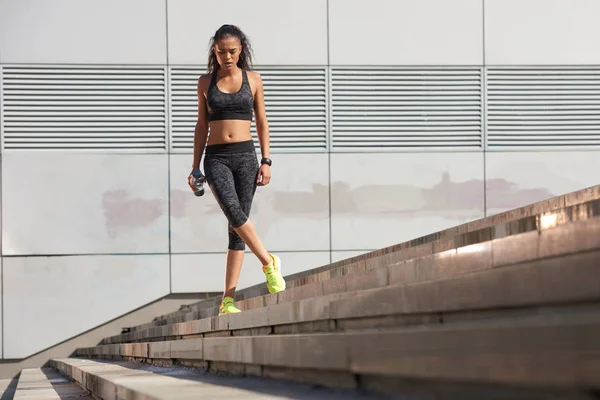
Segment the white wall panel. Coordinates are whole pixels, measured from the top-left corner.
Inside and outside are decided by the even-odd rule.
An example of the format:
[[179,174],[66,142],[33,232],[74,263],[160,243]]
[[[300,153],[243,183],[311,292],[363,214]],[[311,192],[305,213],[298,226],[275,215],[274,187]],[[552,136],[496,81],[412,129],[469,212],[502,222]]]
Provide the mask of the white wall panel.
[[225,9],[222,3],[191,0],[168,0],[168,16],[169,64],[203,64],[207,63],[209,41],[219,27],[225,24],[237,25],[249,38],[254,50],[255,64],[266,65],[272,64],[281,65],[323,65],[327,63],[327,11],[326,0],[305,0],[301,1],[285,0],[256,0],[252,1],[238,0],[229,0]]
[[121,64],[134,63],[147,64],[166,63],[166,29],[165,4],[164,0],[92,0],[88,1],[68,0],[0,0],[0,62],[7,63],[113,63]]
[[600,151],[567,151],[563,152],[488,152],[486,156],[486,166],[487,214],[491,215],[571,192],[599,184],[600,158]]
[[[3,253],[3,244],[1,239],[2,233],[2,221],[3,223],[2,206],[3,202],[2,195],[2,190],[3,178],[2,180],[3,174],[3,155],[4,154],[0,153],[0,257]],[[1,117],[1,111],[0,113],[0,119]],[[1,141],[1,136],[0,139]]]
[[3,306],[4,298],[4,293],[3,286],[5,285],[0,285],[0,352],[1,358],[4,358],[4,342],[3,338],[4,330],[4,320],[3,316],[4,304]]
[[486,64],[500,65],[505,64],[600,64],[600,25],[597,20],[600,13],[600,2],[596,0],[485,0],[485,50]]
[[484,212],[483,153],[398,153],[362,154],[332,154],[331,164],[332,196],[332,250],[377,249],[405,241],[475,219],[483,217]]
[[58,257],[18,257],[4,258],[4,280],[5,302],[4,306],[5,358],[18,358],[25,357],[54,345],[167,295],[169,291],[168,255],[150,256],[80,256]]
[[[217,254],[174,254],[171,259],[172,293],[208,292],[220,292],[224,290],[225,274],[225,253]],[[329,251],[319,252],[275,252],[282,260],[282,272],[284,276],[312,269],[329,264]],[[262,283],[266,281],[260,262],[251,252],[246,252],[237,288],[239,290],[253,285]]]
[[600,68],[596,67],[569,66],[565,67],[508,67],[487,68],[487,147],[496,150],[510,150],[527,148],[531,150],[578,148],[600,148]]
[[[326,154],[273,154],[273,165],[271,169],[271,184],[257,189],[250,216],[262,241],[269,251],[325,250],[329,250],[328,160]],[[191,155],[171,155],[170,183],[171,191],[171,249],[173,253],[190,252],[217,252],[226,251],[228,242],[227,229],[227,221],[209,188],[202,197],[195,197],[187,185],[187,178],[191,169],[192,159]],[[204,173],[203,161],[200,167]]]
[[2,108],[3,150],[34,149],[57,150],[84,150],[164,152],[166,145],[166,71],[163,67],[80,66],[61,67],[51,66],[2,66],[1,73],[3,103]]
[[360,151],[430,148],[480,148],[482,141],[482,75],[480,67],[418,67],[414,68],[382,67],[339,67],[331,70],[331,147],[333,151],[353,150]]
[[329,0],[330,63],[334,65],[345,65],[452,64],[460,64],[481,65],[483,58],[482,0],[476,0],[373,0],[369,1],[357,0]]
[[64,153],[22,152],[3,154],[2,206],[3,218],[3,255],[117,253],[145,253],[168,252],[168,164],[166,155],[113,155]]

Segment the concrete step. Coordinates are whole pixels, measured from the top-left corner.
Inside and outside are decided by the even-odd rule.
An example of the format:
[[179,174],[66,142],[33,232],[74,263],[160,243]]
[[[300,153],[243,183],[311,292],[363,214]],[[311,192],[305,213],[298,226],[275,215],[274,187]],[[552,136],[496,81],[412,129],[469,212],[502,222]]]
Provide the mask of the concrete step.
[[[478,230],[460,232],[425,243],[418,243],[373,257],[323,270],[308,271],[291,282],[286,291],[272,296],[258,291],[244,291],[237,303],[245,312],[216,318],[213,305],[205,302],[168,318],[158,319],[124,334],[105,339],[102,345],[77,349],[78,361],[108,360],[134,362],[141,366],[158,365],[178,371],[182,367],[234,375],[273,378],[353,390],[362,389],[416,399],[592,399],[600,392],[600,275],[600,198],[587,199],[576,205],[563,204],[555,210],[497,223]],[[53,360],[57,368],[76,361]],[[73,377],[82,372],[65,367]]]
[[93,400],[92,396],[88,395],[88,392],[79,387],[69,378],[62,375],[52,368],[29,368],[21,371],[14,397],[15,400],[73,400],[77,399],[82,400]]
[[[498,394],[512,387],[547,393],[543,395],[522,398],[545,398],[551,395],[555,398],[595,398],[590,394],[600,389],[600,340],[600,312],[564,314],[553,322],[544,317],[517,321],[497,320],[472,322],[438,327],[417,327],[371,332],[347,332],[341,333],[205,338],[176,341],[179,347],[163,347],[161,353],[152,351],[151,358],[138,354],[134,345],[127,345],[121,348],[121,353],[146,363],[158,362],[161,358],[208,370],[223,371],[242,376],[261,376],[303,381],[340,388],[375,390],[388,394],[405,395],[407,381],[421,381],[423,385],[447,382],[451,385],[475,385]],[[66,364],[86,365],[86,360],[53,360],[60,370],[64,370]],[[149,344],[150,348],[163,345],[159,342]],[[69,376],[78,376],[73,372],[69,372]],[[159,380],[153,385],[162,385]]]
[[117,362],[101,362],[68,358],[51,360],[51,365],[65,375],[71,377],[98,398],[105,399],[167,400],[192,399],[292,399],[320,399],[343,400],[376,399],[381,397],[348,390],[336,390],[316,387],[309,385],[279,381],[257,377],[233,378],[212,375],[198,369],[181,367],[171,368],[163,368],[140,364]]
[[185,330],[174,332],[178,340],[163,340],[157,336],[146,342],[107,345],[78,349],[79,357],[116,359],[163,365],[188,365],[211,371],[281,378],[350,389],[365,388],[398,395],[407,395],[406,381],[417,381],[418,393],[425,387],[434,386],[445,396],[448,390],[461,398],[483,389],[487,399],[510,391],[510,398],[590,398],[589,393],[600,390],[600,360],[597,356],[600,346],[600,252],[597,219],[570,225],[572,231],[562,233],[576,243],[589,243],[584,251],[558,256],[559,246],[548,244],[550,257],[475,271],[452,277],[303,299],[210,319],[215,325],[203,325],[203,319],[176,326]]
[[[289,290],[312,284],[317,284],[339,277],[367,271],[423,256],[429,256],[488,242],[529,232],[534,236],[535,232],[581,220],[597,217],[600,213],[600,185],[595,187],[551,200],[476,221],[374,252],[297,274],[286,276],[288,291],[270,296],[264,283],[236,292],[237,306],[244,307],[246,302],[255,302],[258,297],[265,304],[273,304],[279,302],[281,297],[288,296]],[[125,329],[125,331],[143,330],[159,326],[213,316],[218,313],[217,308],[220,301],[220,295],[187,306],[176,312],[157,317],[154,321]]]
[[[497,239],[491,242],[409,260],[392,265],[289,289],[275,297],[265,297],[239,302],[244,312],[234,315],[203,318],[140,330],[105,338],[101,343],[106,344],[173,339],[208,334],[248,334],[245,330],[252,329],[256,332],[295,333],[298,329],[321,330],[341,329],[367,322],[351,321],[360,318],[367,318],[370,324],[380,324],[371,317],[388,321],[390,316],[435,313],[431,318],[440,318],[439,314],[490,308],[501,309],[519,306],[535,306],[570,301],[593,301],[600,290],[600,270],[594,267],[600,264],[600,217],[553,228]],[[269,298],[278,300],[270,303]]]
[[150,330],[145,338],[140,337],[138,343],[117,343],[77,349],[77,356],[126,356],[133,352],[141,357],[155,358],[173,346],[181,346],[180,339],[193,339],[220,336],[246,336],[270,334],[288,334],[302,332],[334,332],[416,325],[438,326],[456,321],[472,320],[537,313],[541,308],[552,309],[587,307],[600,312],[600,249],[594,251],[523,263],[511,266],[466,274],[447,280],[439,280],[316,297],[213,318],[172,325],[168,336],[153,336]]

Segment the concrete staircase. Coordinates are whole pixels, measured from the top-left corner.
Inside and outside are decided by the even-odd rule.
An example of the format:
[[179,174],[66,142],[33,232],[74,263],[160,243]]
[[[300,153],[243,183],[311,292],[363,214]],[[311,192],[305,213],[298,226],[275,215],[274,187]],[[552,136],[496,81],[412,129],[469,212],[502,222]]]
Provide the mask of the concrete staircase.
[[[122,334],[106,338],[96,346],[78,349],[73,358],[49,360],[52,367],[87,393],[101,399],[282,398],[523,399],[600,399],[600,185],[459,226],[418,239],[299,274],[287,276],[287,291],[270,295],[262,284],[238,292],[236,304],[243,313],[217,317],[218,297],[198,302],[139,326],[128,327]],[[44,373],[37,369],[20,376],[32,376],[39,381]]]

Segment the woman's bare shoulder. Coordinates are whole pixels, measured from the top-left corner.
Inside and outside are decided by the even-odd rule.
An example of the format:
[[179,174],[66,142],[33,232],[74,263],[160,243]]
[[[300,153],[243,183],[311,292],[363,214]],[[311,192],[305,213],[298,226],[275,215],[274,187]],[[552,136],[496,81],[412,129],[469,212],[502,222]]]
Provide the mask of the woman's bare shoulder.
[[253,87],[258,88],[262,88],[263,84],[262,77],[259,72],[253,71],[248,71],[247,74],[248,74],[248,78],[252,86]]
[[199,90],[205,91],[207,89],[211,79],[211,74],[202,74],[198,79],[197,85]]

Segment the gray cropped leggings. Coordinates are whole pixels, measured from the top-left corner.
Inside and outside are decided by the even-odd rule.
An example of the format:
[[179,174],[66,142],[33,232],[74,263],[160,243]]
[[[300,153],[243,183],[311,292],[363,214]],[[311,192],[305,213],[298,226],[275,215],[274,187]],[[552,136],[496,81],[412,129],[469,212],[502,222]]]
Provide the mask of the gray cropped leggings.
[[221,144],[207,146],[203,164],[208,185],[226,217],[228,221],[228,235],[229,239],[228,250],[245,250],[245,243],[233,228],[237,228],[242,225],[248,220],[254,195],[256,191],[257,184],[256,182],[259,166],[257,158],[252,141],[227,144]]

